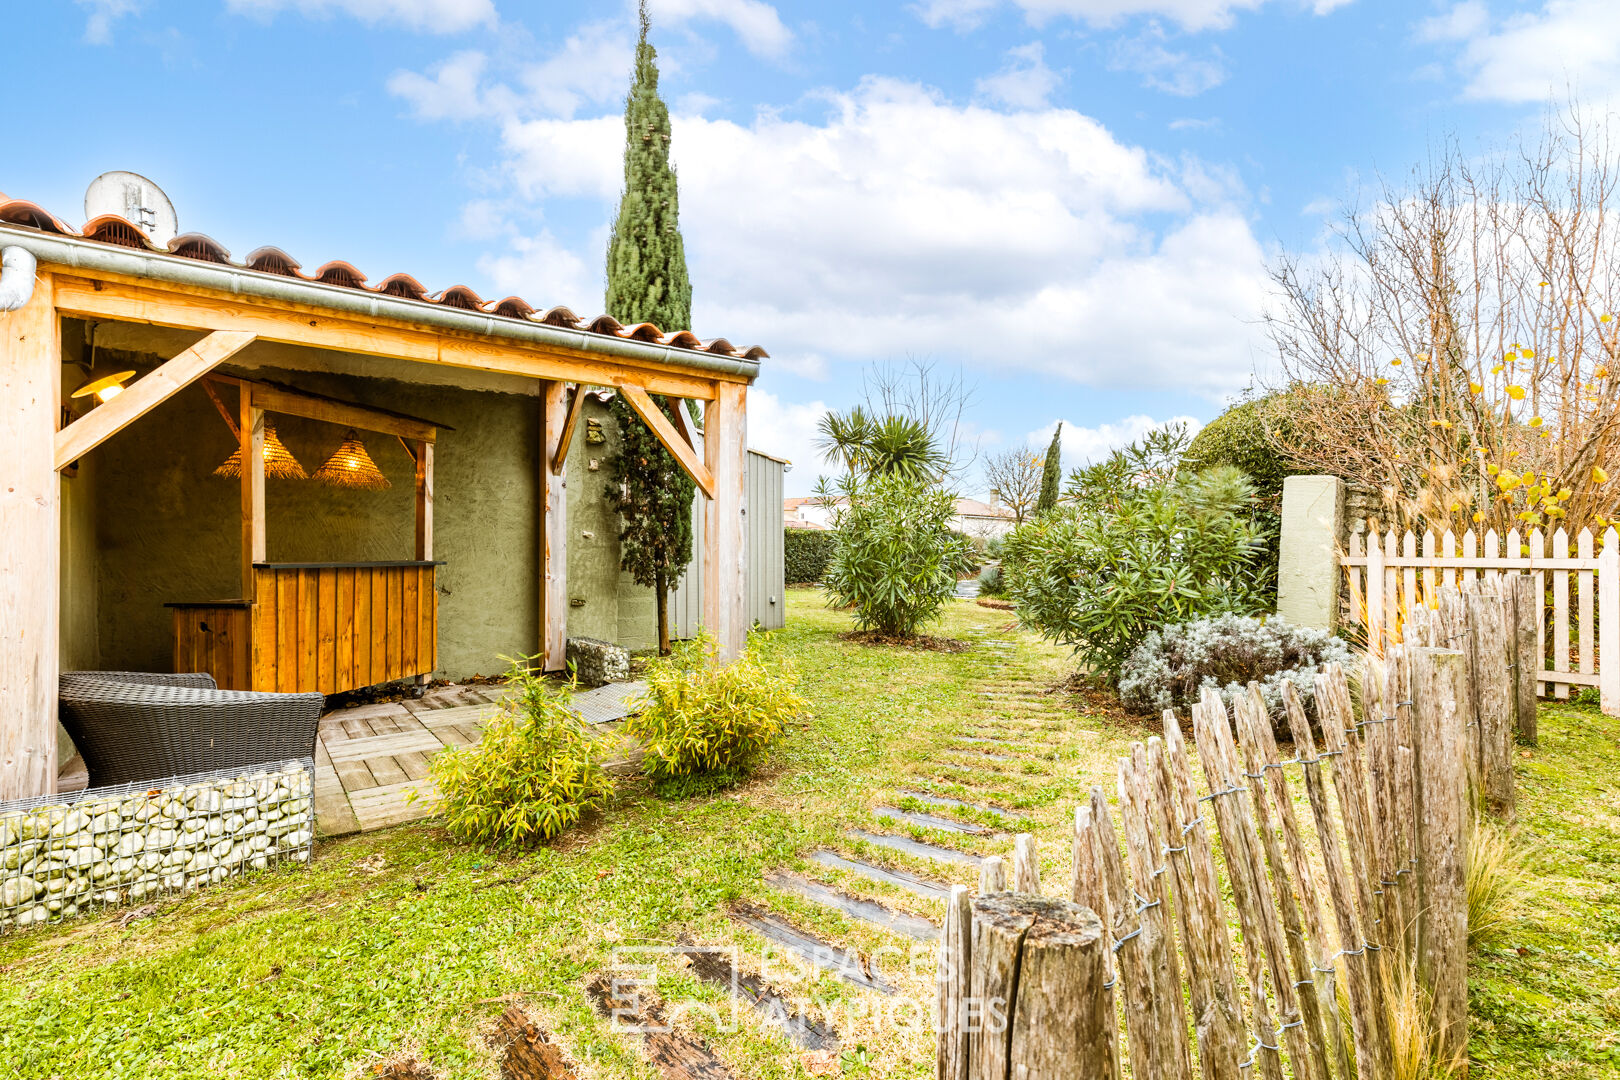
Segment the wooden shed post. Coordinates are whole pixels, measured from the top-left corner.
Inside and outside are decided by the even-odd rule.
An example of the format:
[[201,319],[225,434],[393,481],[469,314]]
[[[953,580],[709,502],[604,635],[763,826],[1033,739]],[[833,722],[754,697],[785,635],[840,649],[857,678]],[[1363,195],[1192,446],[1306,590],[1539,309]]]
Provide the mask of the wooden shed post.
[[0,801],[56,792],[60,585],[60,479],[54,463],[54,443],[59,421],[61,352],[52,276],[40,271],[30,301],[16,312],[0,313],[0,538],[0,660]]
[[252,405],[250,387],[245,383],[240,386],[239,431],[242,469],[240,482],[242,598],[251,603],[256,600],[257,593],[255,564],[267,561],[265,509],[264,426],[264,410]]
[[721,663],[736,658],[745,648],[748,627],[747,614],[746,474],[747,468],[746,385],[720,381],[706,411],[704,430],[704,462],[714,481],[714,494],[704,506],[702,625],[716,638]]
[[[559,379],[542,383],[541,434],[539,472],[539,504],[541,509],[539,567],[539,629],[543,671],[559,671],[566,666],[568,602],[567,589],[567,511],[564,455],[559,454],[569,415],[567,384]],[[575,393],[584,393],[581,386]]]

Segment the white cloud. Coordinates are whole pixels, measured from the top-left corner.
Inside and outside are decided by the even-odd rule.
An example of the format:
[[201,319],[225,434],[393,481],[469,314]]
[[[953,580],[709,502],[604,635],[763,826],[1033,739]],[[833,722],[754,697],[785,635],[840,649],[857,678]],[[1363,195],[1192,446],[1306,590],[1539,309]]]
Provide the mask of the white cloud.
[[626,27],[616,23],[600,22],[587,25],[568,37],[557,54],[523,69],[520,80],[528,99],[538,110],[548,114],[569,117],[585,104],[598,104],[623,98],[628,91],[634,63],[634,40]]
[[1166,44],[1167,37],[1159,23],[1149,23],[1141,34],[1117,40],[1112,46],[1109,65],[1114,70],[1130,71],[1140,75],[1144,86],[1181,96],[1195,96],[1215,87],[1225,80],[1226,74],[1220,51],[1212,48],[1207,57],[1196,57],[1187,52],[1170,50]]
[[[1060,456],[1065,471],[1094,463],[1116,450],[1139,440],[1149,431],[1172,424],[1185,424],[1190,434],[1196,434],[1203,425],[1197,418],[1185,415],[1156,420],[1144,414],[1138,414],[1091,427],[1063,421]],[[1043,451],[1050,443],[1057,420],[1027,434],[1025,442],[1029,447]]]
[[1200,130],[1219,131],[1223,125],[1220,117],[1198,118],[1185,117],[1172,120],[1168,125],[1169,129],[1175,131],[1191,130],[1195,131]]
[[832,471],[832,467],[822,459],[815,447],[816,425],[829,408],[822,400],[805,403],[783,402],[779,396],[756,386],[748,391],[747,421],[749,447],[771,455],[785,458],[792,463],[785,481],[786,495],[790,497],[811,494],[818,476]]
[[124,16],[138,12],[141,6],[141,0],[77,0],[79,5],[89,9],[83,40],[90,44],[103,45],[111,44],[113,23]]
[[1044,63],[1044,45],[1037,41],[1008,50],[1008,64],[995,74],[976,81],[976,91],[982,97],[1018,109],[1034,109],[1047,107],[1051,95],[1061,83],[1062,77]]
[[1572,89],[1588,100],[1606,100],[1620,95],[1620,5],[1610,0],[1545,0],[1539,11],[1521,12],[1495,20],[1479,0],[1467,0],[1420,24],[1419,38],[1456,48],[1455,62],[1465,81],[1464,96],[1472,99],[1511,102],[1541,102]]
[[[913,83],[870,77],[848,92],[828,94],[829,112],[817,120],[792,120],[764,111],[747,123],[677,113],[672,148],[680,170],[682,225],[695,288],[694,330],[769,348],[771,366],[817,377],[826,362],[938,356],[990,372],[1016,368],[1096,386],[1173,387],[1217,399],[1247,383],[1261,338],[1254,322],[1266,299],[1265,257],[1241,209],[1241,183],[1191,157],[1173,165],[1118,140],[1096,120],[1068,108],[1010,112],[954,103]],[[554,196],[597,200],[607,221],[622,186],[622,120],[614,114],[591,118],[507,117],[500,122],[511,197],[532,203]],[[588,308],[600,298],[600,285],[580,268],[600,265],[600,244],[579,249],[570,262],[554,240],[530,238],[521,249],[490,256],[503,289],[523,287],[532,302]],[[547,262],[558,260],[564,268],[545,277]]]
[[498,20],[493,0],[226,0],[227,8],[236,13],[268,19],[285,10],[295,11],[307,17],[329,18],[338,15],[346,15],[372,25],[397,24],[414,31],[437,33],[458,33],[480,26],[494,26]]
[[[1230,27],[1237,12],[1257,10],[1269,0],[1011,0],[1033,25],[1042,25],[1056,18],[1070,18],[1096,26],[1114,26],[1132,17],[1151,16],[1165,18],[1188,32]],[[988,14],[1001,4],[1001,0],[921,0],[911,8],[924,22],[933,27],[950,26],[960,29],[970,29],[980,24]],[[1309,7],[1315,15],[1325,15],[1350,0],[1315,0]],[[1303,0],[1283,0],[1283,6],[1301,7],[1308,6]]]
[[549,230],[542,230],[538,236],[513,236],[504,254],[488,254],[480,258],[478,268],[491,278],[502,295],[519,295],[542,309],[559,304],[571,306],[581,317],[592,318],[598,313],[604,292],[600,271],[588,266],[580,255],[559,243]]
[[489,106],[481,87],[482,76],[487,65],[487,57],[481,52],[469,50],[457,53],[429,69],[429,75],[406,71],[398,71],[388,79],[387,88],[393,94],[406,100],[419,118],[428,120],[485,118]]
[[787,52],[793,41],[793,34],[782,21],[775,7],[760,0],[649,0],[649,12],[655,27],[666,21],[676,22],[705,19],[721,22],[729,26],[749,51],[764,57],[779,58]]

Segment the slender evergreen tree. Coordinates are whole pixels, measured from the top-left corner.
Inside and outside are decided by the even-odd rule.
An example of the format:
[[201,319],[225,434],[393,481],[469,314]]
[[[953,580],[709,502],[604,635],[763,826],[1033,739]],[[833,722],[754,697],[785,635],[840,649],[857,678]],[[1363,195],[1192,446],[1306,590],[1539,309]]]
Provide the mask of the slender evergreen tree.
[[[607,250],[606,310],[622,324],[650,322],[667,331],[690,328],[691,289],[678,222],[677,178],[669,157],[671,133],[668,110],[659,95],[655,50],[649,42],[646,0],[642,0],[635,70],[625,112],[624,188]],[[611,406],[621,433],[621,446],[610,462],[608,495],[621,516],[621,565],[639,585],[655,589],[660,653],[669,652],[668,599],[692,557],[692,512],[695,484],[620,394]],[[653,398],[666,415],[673,415],[667,398]]]
[[1061,445],[1060,441],[1062,422],[1059,421],[1045,456],[1044,469],[1041,488],[1034,512],[1037,515],[1057,507],[1061,480]]

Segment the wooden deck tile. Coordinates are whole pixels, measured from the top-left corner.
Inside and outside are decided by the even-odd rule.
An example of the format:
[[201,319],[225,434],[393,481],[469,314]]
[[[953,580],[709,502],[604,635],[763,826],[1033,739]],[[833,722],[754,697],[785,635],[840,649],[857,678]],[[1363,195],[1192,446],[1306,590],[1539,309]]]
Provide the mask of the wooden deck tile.
[[[373,789],[351,795],[350,804],[362,830],[367,831],[386,826],[429,817],[435,813],[437,794],[436,789],[430,780],[416,780]],[[413,791],[420,795],[415,802],[406,802],[406,794]]]
[[386,787],[405,782],[411,778],[392,756],[368,757],[366,763],[378,785]]
[[376,787],[377,784],[365,762],[361,760],[344,760],[340,762],[334,762],[334,769],[344,789],[351,793],[361,790]]
[[434,752],[444,744],[430,731],[418,731],[375,736],[327,744],[327,749],[335,765],[342,762],[392,756],[398,753],[415,752]]
[[497,711],[495,706],[485,704],[463,706],[419,713],[415,717],[418,723],[431,730],[451,726],[456,726],[482,720]]

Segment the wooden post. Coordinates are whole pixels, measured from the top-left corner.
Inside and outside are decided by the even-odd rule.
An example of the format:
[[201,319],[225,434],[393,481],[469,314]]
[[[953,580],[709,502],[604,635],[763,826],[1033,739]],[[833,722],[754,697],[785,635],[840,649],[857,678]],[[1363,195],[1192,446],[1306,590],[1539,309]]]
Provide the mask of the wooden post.
[[415,463],[415,516],[416,520],[415,543],[415,556],[418,561],[428,561],[433,559],[434,539],[433,526],[434,476],[434,443],[425,441],[414,441],[413,448]]
[[[1105,928],[1113,925],[1105,877],[1101,862],[1100,842],[1094,825],[1090,804],[1076,807],[1073,840],[1073,860],[1071,886],[1071,902],[1094,911]],[[1122,1072],[1119,1054],[1115,986],[1118,979],[1110,948],[1104,954],[1105,981],[1101,990],[1103,1013],[1107,1017],[1105,1063],[1107,1080],[1118,1080]]]
[[59,421],[61,350],[52,276],[40,270],[30,301],[17,311],[0,314],[0,801],[55,793],[57,773],[57,721],[60,590],[60,479],[54,463],[54,441]]
[[1606,715],[1620,715],[1620,534],[1611,526],[1604,532],[1602,550],[1599,556],[1598,585],[1598,628],[1600,707]]
[[1141,925],[1133,892],[1126,883],[1118,839],[1105,795],[1099,787],[1092,787],[1089,803],[1091,821],[1096,841],[1097,863],[1107,895],[1111,922],[1109,930],[1116,947],[1116,996],[1122,1001],[1132,1075],[1146,1077],[1170,1077],[1174,1069],[1168,1034],[1157,1027],[1159,1011],[1154,998],[1154,984],[1145,943],[1136,931]]
[[241,524],[242,599],[252,603],[256,597],[256,564],[267,561],[266,524],[265,520],[264,411],[252,405],[250,386],[243,384],[239,390],[239,430],[241,458],[240,498]]
[[705,503],[702,597],[703,626],[715,637],[721,663],[737,658],[745,646],[748,628],[745,505],[746,465],[746,385],[720,381],[706,411],[704,431],[704,462],[714,481],[714,496]]
[[1106,947],[1102,926],[1094,912],[1064,900],[1016,894],[1002,894],[978,899],[972,909],[971,998],[983,1013],[970,1038],[970,1080],[1007,1080],[1039,1077],[1107,1080],[1107,1030],[1115,1020],[1105,1011]]
[[1482,591],[1467,595],[1471,633],[1467,640],[1473,651],[1473,700],[1480,758],[1481,795],[1486,806],[1496,813],[1511,819],[1515,807],[1513,757],[1512,753],[1515,703],[1503,600],[1497,593]]
[[1040,885],[1038,854],[1034,838],[1031,834],[1024,833],[1015,836],[1014,857],[1014,892],[1024,894],[1039,895],[1041,890]]
[[1432,1021],[1442,1061],[1466,1060],[1467,1033],[1467,908],[1465,887],[1468,816],[1467,777],[1461,750],[1466,744],[1468,697],[1464,671],[1464,655],[1457,650],[1415,649],[1410,651],[1415,755],[1418,882],[1416,953],[1419,977],[1431,999]]
[[1007,891],[1005,863],[1001,856],[989,856],[981,860],[979,895],[989,895]]
[[567,518],[565,462],[557,452],[567,425],[569,411],[565,383],[558,379],[542,383],[540,458],[539,465],[540,548],[539,555],[539,649],[543,671],[560,671],[566,666],[568,602],[567,577]]
[[[1537,606],[1534,579],[1525,574],[1504,575],[1504,596],[1509,617],[1507,635],[1511,664],[1513,726],[1519,740],[1533,747],[1537,742],[1537,719],[1538,675],[1541,662],[1535,651]],[[1602,575],[1599,571],[1599,606],[1601,619],[1602,591]]]
[[936,1080],[968,1080],[968,1057],[970,1024],[973,1019],[969,1012],[969,996],[971,989],[972,896],[967,886],[953,885],[947,900],[945,922],[941,935],[936,980],[938,1009],[937,1028]]

